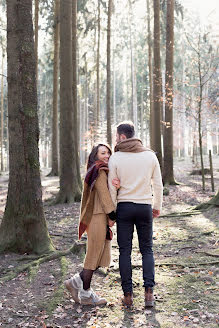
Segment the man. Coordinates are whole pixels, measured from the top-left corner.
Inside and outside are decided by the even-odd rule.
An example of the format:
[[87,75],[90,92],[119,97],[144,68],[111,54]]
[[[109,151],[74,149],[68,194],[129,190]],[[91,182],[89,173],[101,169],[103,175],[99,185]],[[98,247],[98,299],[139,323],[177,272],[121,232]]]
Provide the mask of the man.
[[[134,138],[134,125],[130,122],[118,124],[117,130],[115,152],[110,158],[109,163],[109,168],[108,183],[111,196],[114,203],[117,204],[117,239],[119,247],[119,266],[124,296],[122,300],[124,305],[129,306],[133,304],[132,272],[131,261],[132,242],[134,229],[135,225],[137,231],[140,251],[142,255],[143,276],[145,291],[145,306],[148,307],[154,306],[153,285],[154,287],[154,260],[152,248],[153,221],[152,217],[158,217],[162,206],[163,188],[159,163],[155,154],[152,150],[144,148],[140,139]],[[114,178],[120,179],[120,188],[118,191],[111,183]],[[110,222],[111,227],[114,222]]]

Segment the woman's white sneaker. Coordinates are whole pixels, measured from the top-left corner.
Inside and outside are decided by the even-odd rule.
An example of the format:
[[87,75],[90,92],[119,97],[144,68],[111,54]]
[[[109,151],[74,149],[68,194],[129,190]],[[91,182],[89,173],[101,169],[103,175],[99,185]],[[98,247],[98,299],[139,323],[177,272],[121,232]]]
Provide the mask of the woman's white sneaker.
[[91,288],[87,290],[81,289],[79,293],[80,304],[85,305],[103,305],[107,304],[107,300],[99,296],[91,289]]

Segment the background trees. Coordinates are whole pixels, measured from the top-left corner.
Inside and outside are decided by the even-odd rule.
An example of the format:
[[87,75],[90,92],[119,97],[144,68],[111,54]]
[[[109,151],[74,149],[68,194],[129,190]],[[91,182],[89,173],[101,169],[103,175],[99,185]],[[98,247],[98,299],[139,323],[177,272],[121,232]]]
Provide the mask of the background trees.
[[25,0],[18,4],[12,0],[7,1],[7,58],[8,66],[7,75],[8,85],[9,145],[10,163],[9,170],[9,182],[7,202],[3,219],[0,228],[0,250],[15,250],[23,253],[28,252],[42,253],[52,250],[52,245],[48,233],[43,211],[38,150],[39,129],[38,125],[37,108],[36,69],[34,50],[32,15],[32,5],[30,1]]
[[165,112],[164,135],[164,158],[163,177],[164,183],[172,184],[175,183],[173,169],[173,66],[174,60],[173,62],[174,48],[174,0],[167,0],[167,5],[166,12],[167,10],[166,19],[166,56],[165,79]]
[[59,168],[58,147],[58,104],[59,96],[58,98],[59,85],[58,81],[59,77],[59,62],[60,32],[60,0],[56,0],[54,3],[54,25],[53,23],[54,29],[53,35],[54,41],[54,49],[53,72],[53,107],[52,113],[53,111],[52,120],[52,137],[51,150],[52,154],[51,163],[52,169],[50,173],[50,175],[52,175],[57,176],[59,172]]
[[81,189],[78,182],[80,177],[77,170],[78,164],[78,157],[77,146],[78,142],[77,137],[77,94],[75,89],[76,87],[76,60],[75,55],[73,58],[73,53],[76,54],[76,43],[71,41],[76,39],[76,1],[72,6],[72,1],[68,0],[60,3],[60,190],[56,200],[57,203],[69,203],[80,200]]
[[[111,114],[107,117],[107,33],[108,1],[86,0],[78,2],[77,17],[77,73],[78,133],[80,157],[80,164],[83,165],[94,142],[101,140],[107,140],[107,121],[112,130],[112,137],[116,125],[119,121],[131,118],[137,121],[138,134],[148,146],[157,151],[152,139],[153,133],[160,134],[158,138],[160,152],[164,146],[162,135],[166,119],[164,114],[165,88],[165,79],[166,19],[167,6],[166,1],[162,3],[160,14],[160,36],[153,38],[153,26],[154,22],[153,3],[139,0],[122,2],[118,0],[113,0],[111,24],[111,72],[108,76],[111,80],[110,86],[111,90],[109,99]],[[173,154],[179,156],[190,155],[196,158],[195,153],[199,154],[198,137],[194,110],[196,93],[195,88],[194,61],[196,56],[188,41],[189,36],[195,36],[192,31],[197,31],[200,25],[197,16],[177,3],[175,10],[175,40],[173,69],[174,73],[173,86]],[[53,91],[57,101],[57,97],[55,88],[57,77],[57,46],[54,50],[53,42],[54,38],[58,40],[57,31],[59,19],[54,20],[54,6],[56,1],[44,0],[39,3],[39,30],[38,91],[40,134],[40,162],[42,167],[56,166],[52,173],[57,174],[57,159],[54,165],[54,156],[57,158],[59,144],[55,132],[59,119],[58,113],[56,123],[55,114],[52,110],[53,103],[56,108],[55,101],[52,97]],[[203,131],[204,154],[207,154],[207,148],[211,148],[214,154],[218,152],[219,147],[217,121],[218,105],[215,96],[217,71],[207,85],[202,109],[208,111],[209,120],[207,126]],[[160,50],[161,60],[160,72],[162,76],[162,89],[159,97],[159,102],[150,98],[152,94],[151,75],[151,62],[156,67],[156,54],[150,52],[147,43],[151,39],[150,44],[160,41],[161,46]],[[4,169],[7,169],[7,149],[6,80],[4,80],[4,97],[3,132],[1,152],[4,163]],[[201,35],[207,34],[208,46],[201,49],[202,62],[207,58],[204,54],[205,49],[211,49],[211,55],[216,57],[216,50],[212,27],[205,25],[205,31],[200,31]],[[152,115],[156,110],[156,106],[160,106],[160,117],[154,121],[161,121],[161,133],[155,128],[150,132]],[[1,5],[3,15],[1,19],[2,28],[0,34],[4,37],[4,22],[6,14],[3,1]],[[182,120],[185,124],[185,129],[181,129],[179,125]],[[2,66],[1,72],[5,71],[6,60]],[[32,19],[36,22],[37,9]],[[53,138],[57,139],[56,147],[54,142]],[[150,109],[155,103],[155,110]],[[206,108],[208,102],[210,111]],[[3,41],[4,49],[7,44]],[[187,140],[193,140],[192,144]]]
[[[31,18],[34,26],[35,52],[34,59],[30,55],[27,67],[35,60],[38,76],[37,87],[37,106],[34,91],[31,96],[34,110],[38,107],[39,129],[39,157],[42,173],[60,174],[60,191],[57,198],[57,202],[72,202],[80,199],[81,187],[81,178],[84,174],[87,157],[94,144],[100,141],[107,141],[113,145],[116,125],[123,120],[132,119],[136,127],[136,136],[141,138],[146,146],[150,147],[156,152],[163,170],[164,183],[174,183],[173,161],[175,157],[190,156],[195,165],[202,168],[203,190],[205,187],[204,168],[209,165],[206,161],[209,148],[216,157],[219,152],[219,129],[218,90],[217,81],[218,75],[217,58],[218,52],[215,40],[214,25],[201,24],[197,15],[185,7],[183,2],[177,2],[173,10],[173,1],[141,0],[98,0],[66,1],[62,8],[62,15],[59,20],[59,0],[41,0],[38,5],[38,1],[31,1],[34,10]],[[6,66],[6,18],[5,1],[0,1],[0,7],[2,14],[0,18],[0,46],[1,118],[0,131],[1,171],[9,171],[8,140],[10,133],[10,123],[8,127],[9,110],[6,100],[14,101],[15,95],[9,91],[6,79],[8,74]],[[13,19],[14,29],[19,29],[20,22]],[[28,75],[23,67],[19,74]],[[26,82],[22,86],[25,90],[29,87]],[[20,121],[19,110],[16,115]],[[34,132],[29,130],[31,138]],[[60,34],[58,27],[62,24]],[[175,37],[173,42],[173,29]],[[11,156],[12,162],[16,160]]]
[[162,160],[161,137],[161,115],[162,93],[162,87],[161,70],[160,47],[160,0],[154,0],[154,55],[153,78],[153,104],[154,118],[152,128],[152,132],[154,135],[153,140],[154,138],[154,150],[156,151],[159,162],[162,170]]

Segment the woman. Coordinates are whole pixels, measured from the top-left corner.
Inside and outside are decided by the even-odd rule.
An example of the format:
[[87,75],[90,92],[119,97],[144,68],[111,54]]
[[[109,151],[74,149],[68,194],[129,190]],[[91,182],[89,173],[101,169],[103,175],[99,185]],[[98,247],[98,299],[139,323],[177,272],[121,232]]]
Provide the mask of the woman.
[[[112,152],[109,146],[104,144],[99,144],[93,148],[88,158],[87,173],[85,178],[81,205],[79,229],[79,240],[85,231],[87,232],[87,250],[83,269],[80,274],[76,274],[71,278],[64,282],[65,286],[71,294],[75,302],[86,305],[93,304],[98,305],[108,303],[105,299],[98,296],[90,287],[93,272],[99,267],[108,267],[110,263],[111,253],[111,232],[108,226],[112,226],[116,219],[115,208],[110,195],[107,184],[108,166],[108,161]],[[119,187],[119,182],[116,178],[114,182],[115,187]]]

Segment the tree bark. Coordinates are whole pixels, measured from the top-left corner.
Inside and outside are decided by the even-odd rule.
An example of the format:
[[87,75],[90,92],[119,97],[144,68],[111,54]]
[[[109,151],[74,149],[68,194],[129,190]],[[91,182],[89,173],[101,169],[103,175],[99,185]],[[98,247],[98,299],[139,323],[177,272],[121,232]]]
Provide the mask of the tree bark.
[[141,105],[140,120],[141,123],[140,126],[141,127],[140,134],[142,142],[144,142],[143,138],[144,140],[144,104],[143,89],[143,76],[141,76]]
[[107,110],[107,141],[110,146],[112,145],[112,141],[111,122],[111,26],[112,6],[112,0],[109,0],[108,3],[108,15],[107,34],[107,92],[106,96]]
[[212,157],[211,150],[209,150],[209,160],[210,168],[211,178],[211,182],[212,192],[214,192],[215,191],[214,186],[214,181],[213,170]]
[[174,45],[174,0],[167,0],[166,30],[166,61],[165,84],[165,114],[164,137],[164,159],[163,176],[163,180],[164,184],[175,184],[174,174],[173,169],[173,67]]
[[34,28],[35,38],[34,48],[35,54],[36,70],[36,81],[38,81],[38,38],[39,22],[39,0],[35,0],[35,30]]
[[153,126],[154,142],[154,149],[152,149],[156,152],[160,165],[162,171],[162,160],[161,137],[161,118],[160,120],[161,114],[161,80],[160,57],[160,1],[158,0],[154,0],[154,67],[153,76],[154,74],[153,81],[153,90],[154,112],[154,122]]
[[138,124],[137,105],[137,101],[136,82],[135,61],[134,49],[133,44],[133,37],[132,24],[133,20],[132,7],[131,1],[129,0],[129,30],[130,44],[130,48],[131,68],[131,96],[132,94],[131,101],[131,121],[133,121],[135,128],[135,132],[137,137],[138,131]]
[[75,133],[74,140],[75,140],[74,159],[76,164],[77,176],[77,180],[79,192],[81,195],[82,185],[80,170],[79,149],[78,142],[79,144],[79,134],[78,136],[79,127],[80,123],[78,115],[78,107],[77,86],[78,81],[77,76],[77,66],[78,68],[77,61],[77,0],[73,0],[72,5],[72,59],[73,77],[73,81],[72,85],[73,91],[73,128]]
[[[81,191],[78,183],[77,170],[77,161],[78,157],[75,156],[76,152],[76,141],[77,131],[75,131],[76,120],[77,114],[73,110],[73,94],[72,96],[73,81],[72,36],[72,0],[60,1],[60,190],[55,203],[71,203],[75,201],[79,201],[81,196]],[[77,104],[77,99],[74,94],[75,103]]]
[[96,121],[97,129],[99,125],[100,113],[100,0],[98,0],[98,32],[97,49],[97,61],[96,78]]
[[3,153],[4,135],[4,74],[3,76],[4,70],[4,50],[2,45],[2,68],[1,85],[1,167],[1,171],[5,170],[4,169],[4,158]]
[[154,137],[154,133],[153,129],[154,123],[154,118],[153,99],[153,79],[152,60],[152,43],[151,36],[150,17],[150,2],[151,1],[147,0],[147,15],[148,35],[148,39],[147,37],[148,45],[148,58],[149,78],[149,84],[150,96],[149,94],[150,102],[150,146],[153,150],[155,146]]
[[[198,129],[199,141],[200,159],[201,163],[202,179],[202,189],[205,190],[205,183],[204,166],[203,156],[202,139],[202,126],[201,128],[202,122],[202,91],[203,93],[201,82],[200,84],[200,89],[198,105]],[[200,66],[200,61],[199,64]]]
[[58,165],[58,157],[59,159],[58,150],[58,89],[59,67],[59,48],[60,26],[60,0],[55,0],[54,5],[54,51],[53,74],[53,106],[52,129],[52,169],[50,173],[49,172],[49,176],[58,176],[59,172]]
[[32,1],[26,0],[19,2],[15,0],[7,0],[7,54],[8,66],[7,70],[8,88],[8,105],[9,151],[9,181],[7,201],[3,219],[0,228],[0,251],[9,250],[24,253],[34,252],[39,254],[53,250],[53,246],[49,237],[43,210],[38,148],[39,132],[37,110],[36,67],[35,62],[33,33],[32,12]]
[[203,90],[203,86],[201,72],[201,64],[200,45],[200,37],[199,35],[198,52],[198,63],[199,81],[199,91],[198,110],[198,130],[199,140],[200,158],[201,162],[202,180],[202,189],[205,190],[205,184],[204,165],[203,157],[202,138],[202,106]]
[[85,146],[85,162],[86,164],[88,153],[87,149],[88,147],[88,141],[89,137],[88,136],[89,122],[89,118],[88,101],[89,88],[88,83],[88,79],[87,64],[86,55],[85,58],[85,78],[84,95],[84,103],[85,121],[85,136],[84,140]]

